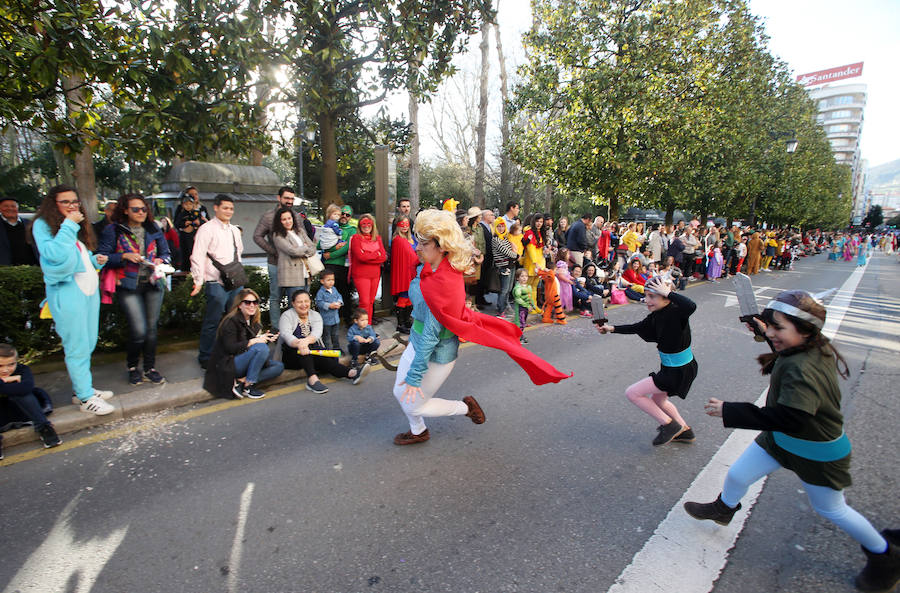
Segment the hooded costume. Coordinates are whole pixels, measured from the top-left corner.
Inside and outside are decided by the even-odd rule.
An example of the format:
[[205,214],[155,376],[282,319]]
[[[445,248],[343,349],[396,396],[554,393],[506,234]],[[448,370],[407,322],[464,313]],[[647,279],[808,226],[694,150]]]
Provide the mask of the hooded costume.
[[571,376],[561,372],[547,362],[523,347],[518,340],[522,332],[514,325],[506,321],[470,310],[465,305],[465,293],[462,273],[451,266],[449,260],[444,258],[436,270],[431,270],[429,266],[424,266],[419,276],[421,293],[431,313],[441,325],[461,339],[504,351],[524,370],[534,384],[541,385],[552,382],[558,382]]
[[543,281],[544,289],[544,300],[542,321],[545,323],[567,324],[559,293],[559,283],[553,270],[541,269],[537,271],[539,276]]

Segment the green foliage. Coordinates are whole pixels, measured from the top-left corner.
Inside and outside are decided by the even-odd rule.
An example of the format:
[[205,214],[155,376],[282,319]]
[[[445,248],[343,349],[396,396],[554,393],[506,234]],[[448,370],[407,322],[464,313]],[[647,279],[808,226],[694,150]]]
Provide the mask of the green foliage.
[[863,226],[867,226],[873,228],[880,226],[884,223],[884,218],[882,208],[880,205],[873,205],[869,210],[862,222]]
[[13,343],[17,348],[21,356],[28,360],[32,359],[30,352],[53,352],[59,349],[59,339],[52,330],[52,321],[39,319],[40,304],[45,297],[44,283],[40,268],[32,266],[7,267],[0,267],[0,309],[3,313],[0,317],[0,340]]

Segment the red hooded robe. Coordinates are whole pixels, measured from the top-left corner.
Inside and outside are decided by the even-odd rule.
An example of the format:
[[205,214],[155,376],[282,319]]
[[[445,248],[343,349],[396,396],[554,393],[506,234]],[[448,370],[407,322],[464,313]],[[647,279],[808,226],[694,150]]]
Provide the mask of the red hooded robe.
[[463,274],[451,266],[449,261],[446,257],[433,272],[427,264],[420,274],[420,290],[431,312],[443,326],[462,339],[504,351],[526,372],[534,384],[541,385],[552,382],[556,383],[573,375],[563,373],[544,360],[522,346],[519,340],[521,332],[517,326],[507,321],[468,309],[465,305],[465,294]]

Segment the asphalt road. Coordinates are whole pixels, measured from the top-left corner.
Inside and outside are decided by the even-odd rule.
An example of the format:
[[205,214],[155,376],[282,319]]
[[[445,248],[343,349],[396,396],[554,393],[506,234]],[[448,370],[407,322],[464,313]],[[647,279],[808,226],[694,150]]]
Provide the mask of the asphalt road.
[[[468,345],[442,391],[445,397],[477,396],[488,418],[480,427],[463,417],[431,419],[431,442],[396,448],[390,439],[408,428],[391,391],[394,373],[378,369],[360,387],[337,381],[325,397],[290,388],[248,405],[202,406],[118,425],[114,439],[100,429],[66,437],[84,445],[48,453],[0,468],[3,509],[1,584],[3,591],[183,592],[228,591],[257,592],[605,592],[731,432],[701,412],[706,397],[754,401],[768,384],[752,358],[764,350],[741,328],[729,281],[692,287],[685,293],[699,303],[691,322],[700,374],[688,399],[676,403],[699,437],[695,444],[651,447],[655,423],[624,400],[624,388],[658,367],[654,347],[633,336],[600,336],[586,320],[528,331],[529,347],[575,377],[556,385],[535,387],[504,353]],[[851,364],[852,380],[843,382],[847,431],[854,444],[854,486],[847,491],[848,501],[880,527],[900,526],[897,380],[900,325],[900,274],[896,258],[880,256],[872,258],[838,334],[837,346]],[[851,539],[811,512],[794,475],[782,470],[769,480],[714,591],[746,593],[769,591],[849,592],[863,557]],[[830,263],[820,256],[803,260],[794,272],[763,274],[753,279],[763,303],[786,287],[820,291],[841,286],[856,264]],[[635,305],[609,311],[612,324],[637,321],[647,310]],[[670,570],[678,570],[679,551],[672,549]]]

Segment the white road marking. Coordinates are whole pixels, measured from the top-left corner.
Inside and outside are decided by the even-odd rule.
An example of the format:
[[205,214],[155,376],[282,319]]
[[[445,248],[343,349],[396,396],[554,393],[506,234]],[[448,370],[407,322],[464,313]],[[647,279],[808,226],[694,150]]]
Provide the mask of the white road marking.
[[[727,298],[723,307],[736,307],[739,303],[736,295],[733,290],[728,292],[721,292],[711,293],[715,296],[723,296]],[[756,295],[758,303],[763,293],[770,291],[780,292],[783,289],[772,287],[760,286],[758,287],[754,287],[754,294]]]
[[[709,501],[719,492],[729,467],[757,435],[755,431],[735,430],[694,480],[687,490],[659,525],[651,537],[609,588],[607,593],[649,593],[675,591],[690,593],[710,592],[727,562],[729,551],[734,545],[765,482],[765,478],[751,486],[742,502],[743,509],[737,513],[730,525],[723,527],[712,522],[694,520],[685,513],[681,505],[688,500]],[[832,340],[835,336],[868,264],[856,269],[845,281],[828,307],[828,314],[823,333]],[[765,402],[766,389],[755,403],[760,406]]]
[[247,518],[254,488],[253,482],[247,484],[241,497],[238,515],[238,519],[229,562],[228,585],[228,592],[233,593],[238,592],[239,578],[238,574],[242,556],[242,546]]
[[74,593],[90,593],[100,573],[111,558],[125,537],[128,527],[115,529],[105,537],[97,537],[86,540],[76,540],[74,530],[69,523],[80,496],[74,498],[64,509],[43,542],[29,557],[4,590],[4,593],[61,593],[70,591]]

